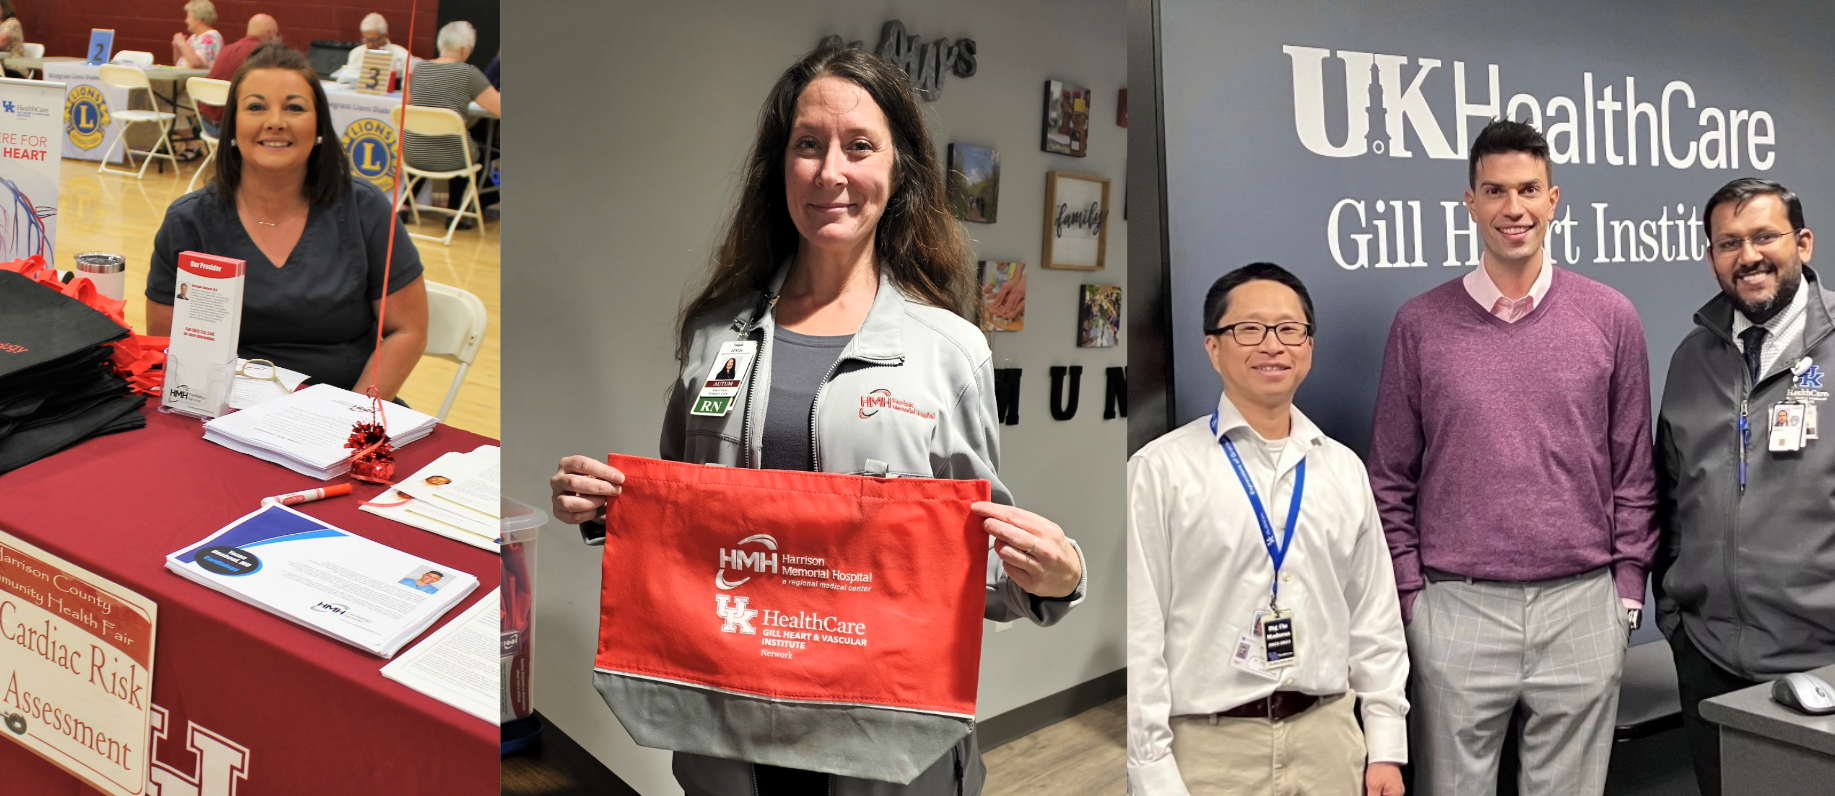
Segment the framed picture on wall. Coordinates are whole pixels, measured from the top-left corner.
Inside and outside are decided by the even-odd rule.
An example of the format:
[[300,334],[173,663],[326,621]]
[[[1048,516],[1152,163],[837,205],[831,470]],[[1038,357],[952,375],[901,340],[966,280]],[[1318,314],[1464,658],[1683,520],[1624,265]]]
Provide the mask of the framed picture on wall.
[[1045,101],[1042,149],[1047,152],[1082,157],[1088,154],[1088,135],[1091,92],[1088,88],[1068,85],[1060,81],[1047,81],[1045,85]]
[[951,206],[957,218],[966,222],[995,223],[997,219],[1000,165],[998,152],[991,148],[951,143],[949,149],[948,193]]
[[1083,285],[1079,310],[1077,347],[1113,347],[1118,345],[1122,287],[1110,285]]
[[1023,331],[1026,293],[1025,262],[1001,262],[983,260],[978,265],[984,316],[981,326],[984,331]]
[[1110,179],[1095,176],[1053,171],[1047,174],[1044,228],[1043,265],[1048,268],[1098,270],[1105,267],[1107,222],[1110,206],[1109,201]]

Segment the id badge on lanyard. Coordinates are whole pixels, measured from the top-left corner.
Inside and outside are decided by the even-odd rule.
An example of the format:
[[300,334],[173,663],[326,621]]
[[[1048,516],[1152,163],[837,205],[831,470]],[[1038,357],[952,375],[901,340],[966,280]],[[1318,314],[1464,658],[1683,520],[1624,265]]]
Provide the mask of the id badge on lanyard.
[[751,363],[756,354],[758,342],[750,340],[735,340],[722,345],[690,410],[691,415],[723,417],[731,411],[735,399],[751,371]]
[[[1253,618],[1254,635],[1261,648],[1260,668],[1272,670],[1290,667],[1298,662],[1294,613],[1280,607],[1277,600],[1284,557],[1289,552],[1300,515],[1305,483],[1306,463],[1305,458],[1297,465],[1288,518],[1282,539],[1277,543],[1273,526],[1257,490],[1234,444],[1226,437],[1218,436],[1219,440],[1254,511],[1273,569],[1269,604],[1265,610],[1258,610]],[[1210,422],[1213,435],[1217,435],[1218,417],[1215,409]]]

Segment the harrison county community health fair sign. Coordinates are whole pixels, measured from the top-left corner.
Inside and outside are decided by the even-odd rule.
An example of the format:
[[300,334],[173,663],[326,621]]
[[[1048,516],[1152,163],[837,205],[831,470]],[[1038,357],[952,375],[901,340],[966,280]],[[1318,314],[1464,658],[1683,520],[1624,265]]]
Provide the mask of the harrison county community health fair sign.
[[1211,282],[1230,269],[1261,259],[1285,265],[1308,283],[1319,327],[1314,368],[1297,401],[1327,433],[1362,451],[1367,445],[1382,354],[1394,312],[1409,298],[1468,272],[1480,262],[1481,234],[1463,204],[1469,143],[1489,120],[1501,116],[1538,126],[1552,145],[1553,180],[1562,192],[1546,246],[1556,264],[1612,286],[1632,299],[1643,320],[1657,381],[1699,307],[1718,290],[1706,261],[1700,206],[1722,184],[1741,175],[1776,179],[1802,195],[1809,227],[1835,229],[1835,158],[1827,149],[1835,118],[1827,83],[1835,74],[1835,53],[1791,43],[1835,36],[1835,6],[1806,2],[1765,2],[1722,8],[1691,4],[1685,15],[1659,0],[1604,4],[1561,0],[1507,23],[1482,3],[1334,2],[1304,0],[1247,7],[1194,0],[1161,0],[1162,80],[1176,417],[1182,423],[1214,407],[1220,386],[1201,349],[1202,300]]
[[10,535],[0,531],[0,736],[20,744],[109,796],[140,796],[148,793],[154,708],[151,701],[157,607],[153,602]]

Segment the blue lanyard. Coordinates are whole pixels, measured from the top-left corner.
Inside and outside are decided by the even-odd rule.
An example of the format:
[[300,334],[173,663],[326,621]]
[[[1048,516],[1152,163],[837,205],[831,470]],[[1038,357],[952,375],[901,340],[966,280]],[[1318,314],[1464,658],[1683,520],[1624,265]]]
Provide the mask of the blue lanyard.
[[[1281,571],[1286,553],[1290,550],[1300,512],[1305,482],[1306,463],[1303,457],[1295,471],[1295,479],[1288,518],[1282,541],[1277,545],[1272,524],[1256,489],[1234,444],[1226,437],[1219,437],[1222,446],[1246,494],[1257,519],[1263,539],[1273,566],[1274,576],[1271,582],[1271,606],[1277,600]],[[1213,436],[1217,435],[1218,413],[1214,410],[1210,420],[1210,426]]]

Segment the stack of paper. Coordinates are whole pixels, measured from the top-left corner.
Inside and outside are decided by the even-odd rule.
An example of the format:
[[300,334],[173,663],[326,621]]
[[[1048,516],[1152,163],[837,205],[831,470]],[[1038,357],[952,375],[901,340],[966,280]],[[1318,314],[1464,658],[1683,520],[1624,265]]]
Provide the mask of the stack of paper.
[[495,552],[501,519],[500,482],[500,447],[486,445],[467,453],[449,452],[414,474],[399,481],[362,506],[361,510]]
[[[318,384],[206,422],[204,439],[325,481],[347,472],[354,451],[344,447],[356,422],[370,422],[373,403],[368,397],[328,385]],[[394,447],[401,448],[428,435],[437,422],[435,418],[389,402],[383,402],[384,424]]]
[[420,692],[494,724],[498,724],[499,680],[499,657],[497,653],[501,628],[501,604],[498,590],[493,590],[420,644],[410,649],[381,669],[381,674]]
[[167,556],[166,567],[174,573],[357,647],[388,659],[479,586],[474,576],[413,556],[328,525],[284,506],[270,505],[243,517],[195,545]]

